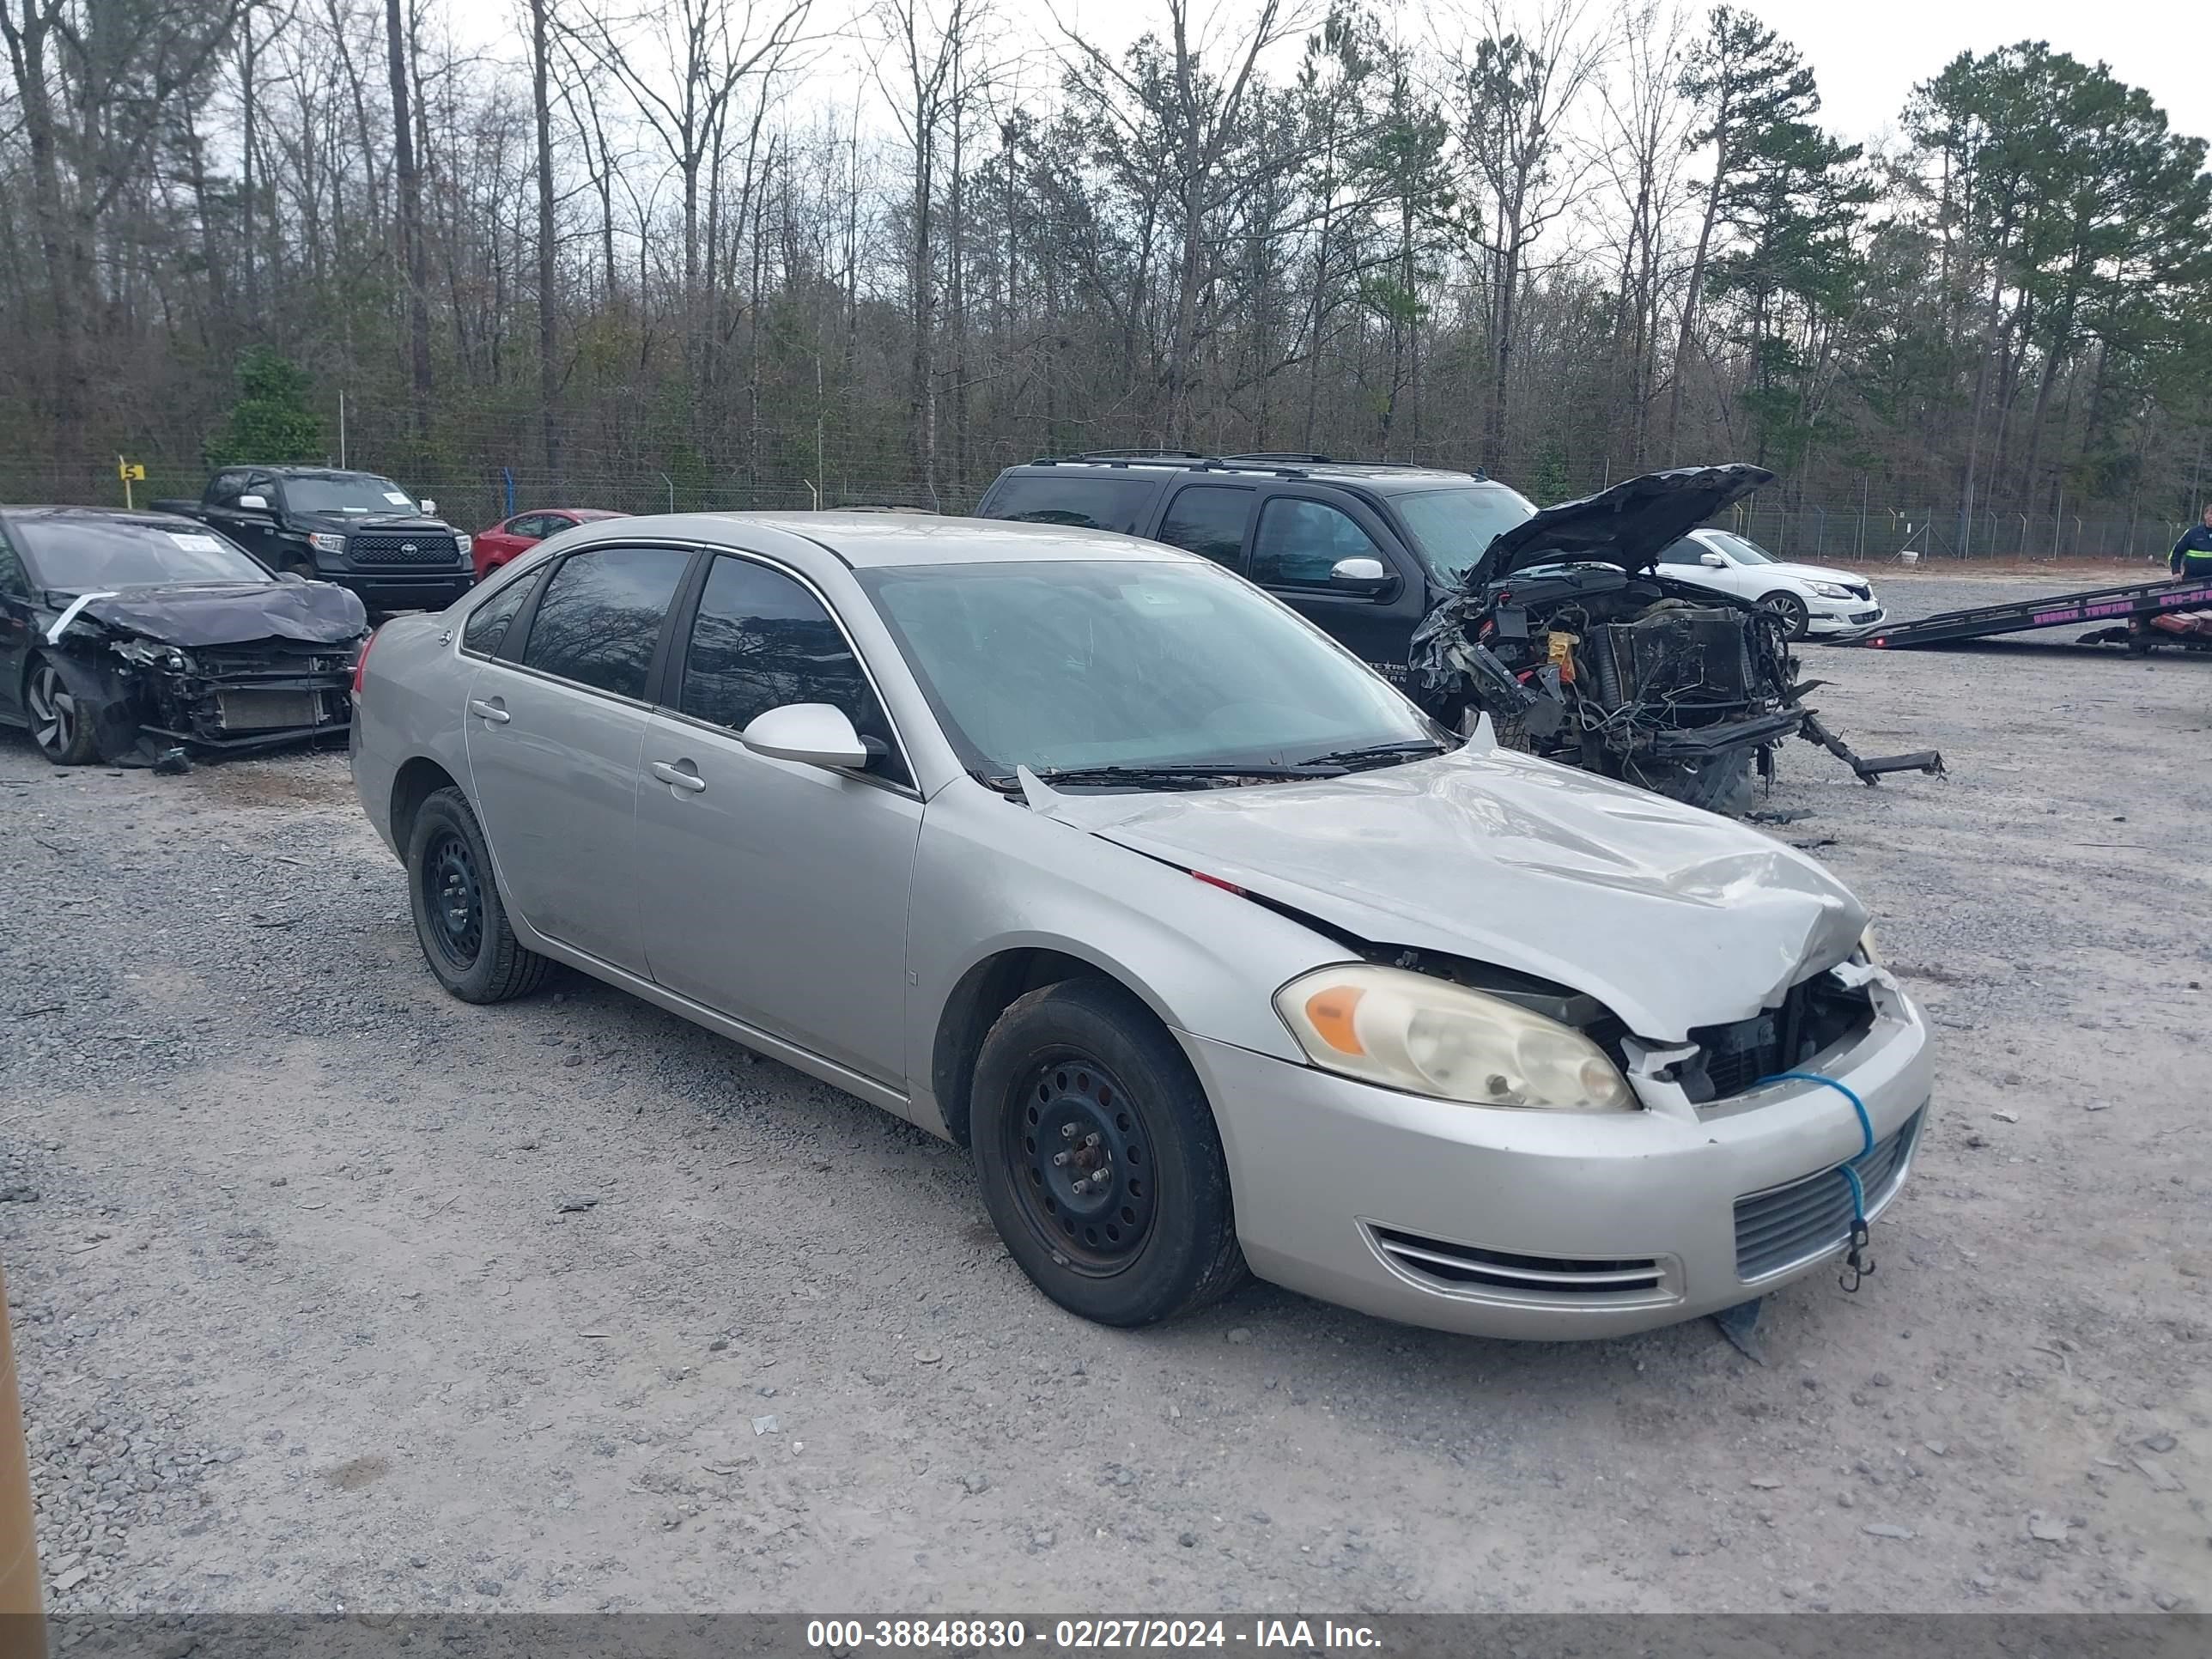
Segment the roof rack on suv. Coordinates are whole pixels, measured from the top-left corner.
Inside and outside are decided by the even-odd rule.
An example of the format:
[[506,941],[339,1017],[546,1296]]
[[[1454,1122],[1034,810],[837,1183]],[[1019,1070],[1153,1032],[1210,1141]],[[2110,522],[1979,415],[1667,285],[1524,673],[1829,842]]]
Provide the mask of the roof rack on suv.
[[[1029,465],[1091,465],[1121,467],[1135,465],[1184,467],[1191,471],[1264,472],[1278,477],[1304,479],[1314,476],[1308,469],[1318,465],[1376,469],[1433,470],[1420,463],[1407,461],[1340,461],[1328,456],[1309,453],[1259,452],[1217,456],[1193,451],[1151,449],[1104,449],[1036,457]],[[1480,481],[1487,481],[1487,474],[1473,469],[1468,475]]]
[[1069,462],[1118,465],[1135,463],[1171,464],[1207,463],[1216,459],[1200,452],[1176,449],[1141,447],[1134,448],[1104,448],[1079,452],[1065,455],[1037,457],[1030,465],[1052,465]]

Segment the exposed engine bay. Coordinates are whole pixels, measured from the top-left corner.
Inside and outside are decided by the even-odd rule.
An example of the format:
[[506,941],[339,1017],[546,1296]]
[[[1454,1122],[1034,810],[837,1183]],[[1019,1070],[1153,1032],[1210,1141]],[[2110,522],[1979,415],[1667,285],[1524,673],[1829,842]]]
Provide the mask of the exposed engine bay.
[[1772,476],[1758,467],[1735,465],[1652,473],[1583,500],[1550,507],[1496,538],[1455,594],[1432,610],[1413,635],[1415,687],[1430,706],[1471,723],[1475,714],[1490,714],[1501,742],[1716,811],[1741,811],[1749,804],[1752,773],[1771,779],[1776,748],[1793,735],[1827,748],[1869,784],[1895,770],[1942,771],[1935,750],[1872,759],[1857,757],[1802,700],[1821,683],[1801,681],[1783,620],[1748,601],[1655,574],[1658,550]]

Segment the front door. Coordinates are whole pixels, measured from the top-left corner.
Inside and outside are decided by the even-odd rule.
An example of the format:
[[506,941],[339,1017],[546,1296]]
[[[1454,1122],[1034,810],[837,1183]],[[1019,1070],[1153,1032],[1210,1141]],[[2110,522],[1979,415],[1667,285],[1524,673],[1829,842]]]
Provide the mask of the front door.
[[[736,555],[716,555],[693,617],[678,630],[659,708],[647,721],[636,799],[635,889],[652,973],[661,985],[874,1079],[902,1087],[906,934],[908,893],[923,810],[892,727],[849,642],[815,589],[782,568]],[[765,710],[794,702],[828,702],[843,709],[879,755],[866,771],[845,773],[764,757],[745,750],[737,733]]]
[[[1364,509],[1285,490],[1270,494],[1263,502],[1251,539],[1247,573],[1251,580],[1278,596],[1402,687],[1407,680],[1412,635],[1423,614],[1425,587],[1417,565],[1391,550],[1391,539]],[[1392,577],[1389,586],[1376,592],[1348,592],[1331,582],[1330,571],[1346,559],[1376,559]]]
[[632,881],[637,773],[647,722],[648,682],[674,597],[690,562],[689,552],[666,547],[622,546],[587,549],[560,562],[539,590],[523,637],[479,667],[469,689],[465,721],[473,792],[504,895],[517,913],[537,932],[623,969],[641,975],[647,970]]

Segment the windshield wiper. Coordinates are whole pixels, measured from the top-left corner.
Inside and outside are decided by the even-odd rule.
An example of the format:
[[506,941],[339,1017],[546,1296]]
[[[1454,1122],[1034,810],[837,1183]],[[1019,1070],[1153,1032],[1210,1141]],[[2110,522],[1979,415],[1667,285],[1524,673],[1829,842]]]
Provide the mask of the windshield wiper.
[[1301,763],[1302,766],[1340,766],[1357,769],[1364,763],[1379,765],[1399,760],[1431,757],[1445,752],[1446,746],[1430,738],[1395,741],[1324,753]]
[[[1294,780],[1341,776],[1342,769],[1313,769],[1322,763],[1288,764],[1224,763],[1129,766],[1113,764],[1090,767],[1034,770],[1032,775],[1048,786],[1127,783],[1200,788],[1216,781],[1243,779]],[[1018,779],[994,775],[982,780],[992,787],[1010,793],[1019,789]]]

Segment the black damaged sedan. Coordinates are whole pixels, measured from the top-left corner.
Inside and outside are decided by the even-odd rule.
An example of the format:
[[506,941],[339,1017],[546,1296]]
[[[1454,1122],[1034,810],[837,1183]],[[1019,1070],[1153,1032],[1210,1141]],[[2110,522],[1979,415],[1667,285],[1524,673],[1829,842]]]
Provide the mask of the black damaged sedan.
[[369,629],[361,599],[333,585],[277,576],[234,544],[195,521],[167,514],[74,507],[0,507],[0,721],[27,727],[40,750],[58,765],[151,763],[172,750],[236,753],[347,731],[352,665]]

